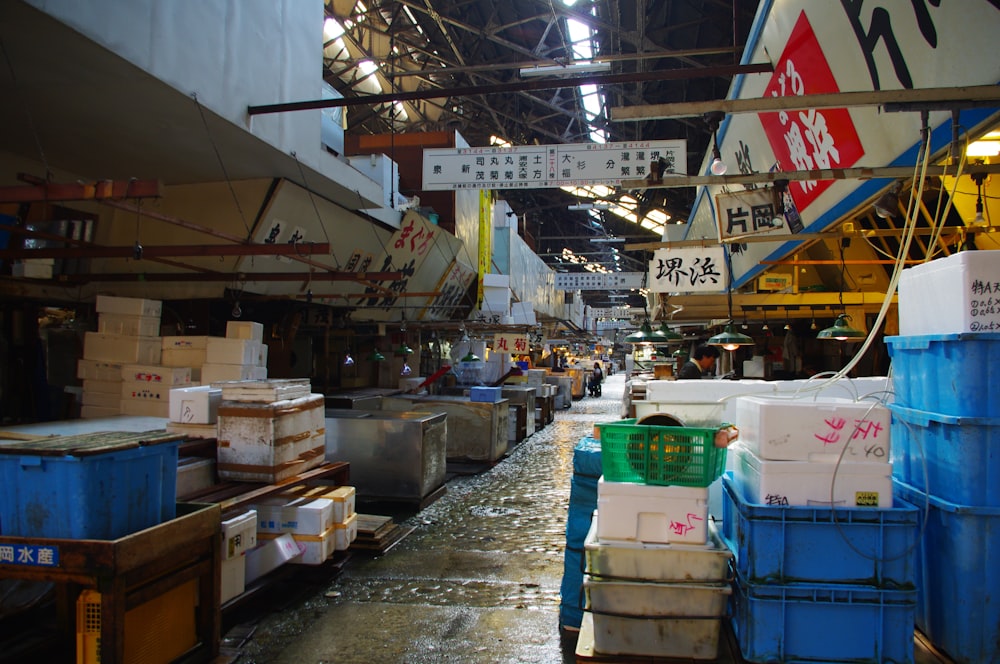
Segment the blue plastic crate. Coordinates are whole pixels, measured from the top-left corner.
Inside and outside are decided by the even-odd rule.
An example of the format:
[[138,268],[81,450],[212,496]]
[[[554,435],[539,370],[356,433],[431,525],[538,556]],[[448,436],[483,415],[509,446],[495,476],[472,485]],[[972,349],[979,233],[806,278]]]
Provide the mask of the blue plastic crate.
[[574,474],[581,475],[589,477],[598,478],[602,475],[602,466],[601,445],[600,440],[589,436],[584,436],[577,444],[574,449],[573,460],[573,466]]
[[836,583],[883,588],[914,588],[915,579],[915,553],[918,519],[917,508],[897,499],[891,509],[768,506],[748,503],[738,494],[730,475],[723,478],[723,513],[722,536],[733,552],[737,570],[748,581],[761,584]]
[[1000,333],[963,333],[938,335],[892,336],[884,338],[892,361],[893,385],[895,402],[905,407],[957,416],[988,417],[1000,417],[1000,383],[990,378],[993,358],[1000,352]]
[[1000,507],[1000,417],[992,418],[959,417],[905,408],[896,404],[890,404],[892,415],[890,457],[895,478],[920,490],[957,504],[985,507]]
[[917,551],[918,604],[915,623],[936,647],[948,654],[956,664],[977,664],[1000,661],[1000,568],[996,563],[1000,554],[1000,509],[963,506],[939,498],[897,481],[894,488],[903,498],[919,507],[921,520],[926,507],[927,518],[923,537]]
[[470,400],[473,402],[481,402],[492,403],[502,401],[502,387],[484,387],[480,386],[470,388]]
[[112,540],[158,524],[176,517],[176,484],[178,453],[181,436],[110,432],[77,436],[69,436],[0,446],[0,535],[43,538]]
[[912,664],[914,660],[914,620],[916,605],[916,590],[889,590],[847,585],[787,585],[753,584],[738,576],[731,599],[733,628],[743,656],[748,662],[787,663],[849,662],[853,664]]

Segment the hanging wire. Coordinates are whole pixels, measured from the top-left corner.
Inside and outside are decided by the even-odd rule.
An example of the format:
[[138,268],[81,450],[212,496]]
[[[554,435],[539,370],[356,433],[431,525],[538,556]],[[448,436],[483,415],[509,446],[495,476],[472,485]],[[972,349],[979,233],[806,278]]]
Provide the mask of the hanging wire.
[[296,151],[292,151],[290,154],[294,159],[298,169],[299,174],[313,209],[319,226],[324,235],[326,241],[330,246],[330,255],[333,259],[337,271],[341,269],[341,264],[337,258],[332,244],[316,202],[314,194],[308,184],[302,164],[298,159]]
[[191,96],[197,108],[208,138],[210,144],[215,154],[239,214],[241,220],[247,233],[246,240],[252,240],[252,232],[241,207],[230,177],[217,145],[213,137],[206,118],[203,108],[198,99],[197,93],[191,93]]

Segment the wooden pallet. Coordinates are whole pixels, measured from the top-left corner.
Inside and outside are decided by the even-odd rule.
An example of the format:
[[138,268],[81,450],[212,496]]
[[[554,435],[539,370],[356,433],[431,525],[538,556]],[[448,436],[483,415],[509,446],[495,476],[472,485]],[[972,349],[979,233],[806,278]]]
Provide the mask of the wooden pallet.
[[358,513],[358,532],[357,537],[350,547],[349,551],[358,551],[370,553],[383,554],[413,531],[415,527],[396,524],[391,517]]

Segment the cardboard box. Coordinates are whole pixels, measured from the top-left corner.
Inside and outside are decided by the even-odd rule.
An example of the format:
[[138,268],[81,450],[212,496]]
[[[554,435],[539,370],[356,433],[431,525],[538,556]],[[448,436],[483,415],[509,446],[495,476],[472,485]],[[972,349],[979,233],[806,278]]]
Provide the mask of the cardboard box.
[[222,389],[205,385],[199,386],[171,388],[169,399],[170,406],[169,417],[171,421],[187,424],[212,424],[217,421],[219,405],[221,401]]
[[191,372],[190,367],[169,367],[158,365],[127,364],[122,367],[122,380],[168,386],[180,386],[189,385],[191,381]]
[[224,364],[256,366],[260,351],[260,342],[251,340],[210,337],[207,343],[207,364]]
[[121,381],[123,363],[115,363],[89,359],[78,359],[76,377],[83,380],[112,381]]
[[160,364],[161,354],[161,346],[159,337],[145,337],[103,334],[95,332],[86,332],[84,339],[84,359],[124,364],[132,363],[149,364],[155,365]]
[[[157,402],[169,405],[169,400],[170,386],[161,384],[131,381],[123,381],[120,392],[120,398],[123,400],[137,400],[145,402]],[[169,407],[167,411],[169,414]]]
[[194,373],[194,369],[199,369],[205,364],[207,357],[207,351],[204,349],[192,349],[171,348],[162,350],[161,355],[160,365],[168,367],[188,367],[192,368],[192,381],[196,380]]
[[100,314],[112,314],[142,316],[154,316],[160,318],[163,305],[161,301],[136,298],[118,297],[97,295],[96,300],[96,311]]
[[159,400],[122,399],[120,402],[120,408],[121,414],[148,417],[167,418],[169,413],[169,403],[167,399]]
[[98,317],[98,333],[131,336],[158,336],[160,332],[160,316],[139,316],[101,313]]
[[284,533],[274,537],[273,539],[259,538],[259,544],[245,553],[246,570],[245,583],[249,584],[253,582],[282,565],[294,560],[303,554],[304,546],[301,550],[290,534]]
[[86,390],[82,391],[81,401],[84,406],[100,407],[101,408],[114,409],[116,415],[120,412],[121,388],[117,392],[113,393],[103,392],[97,392]]
[[161,339],[161,345],[163,350],[206,350],[209,336],[163,336]]
[[222,534],[222,559],[226,560],[236,557],[241,557],[249,550],[257,546],[257,512],[252,509],[221,522]]
[[250,340],[259,342],[263,342],[263,324],[249,321],[239,321],[231,320],[227,322],[226,333],[225,338]]
[[325,498],[314,498],[275,496],[261,501],[254,506],[257,511],[257,533],[277,533],[286,532],[296,535],[320,535],[333,526],[333,501]]
[[242,555],[226,559],[221,560],[221,586],[220,603],[223,604],[240,595],[245,591],[246,576],[246,557]]
[[201,366],[201,382],[205,384],[210,384],[231,381],[235,381],[256,380],[259,368],[254,365],[222,364],[207,363]]
[[123,380],[99,380],[83,379],[83,392],[92,394],[97,393],[116,395],[120,397]]

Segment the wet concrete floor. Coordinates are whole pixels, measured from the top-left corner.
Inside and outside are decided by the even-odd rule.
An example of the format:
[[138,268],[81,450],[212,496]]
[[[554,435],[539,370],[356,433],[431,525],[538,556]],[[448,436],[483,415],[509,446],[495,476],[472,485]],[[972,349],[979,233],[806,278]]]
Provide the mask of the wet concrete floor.
[[393,515],[400,524],[415,530],[382,556],[353,555],[338,577],[286,602],[257,621],[253,633],[240,649],[239,662],[296,664],[402,662],[417,664],[427,662],[554,663],[575,661],[575,635],[561,632],[558,618],[573,450],[580,438],[591,433],[596,422],[619,419],[625,378],[618,373],[605,379],[602,397],[576,399],[570,409],[557,412],[554,421],[516,446],[508,456],[483,473],[452,477],[443,496],[419,512]]

